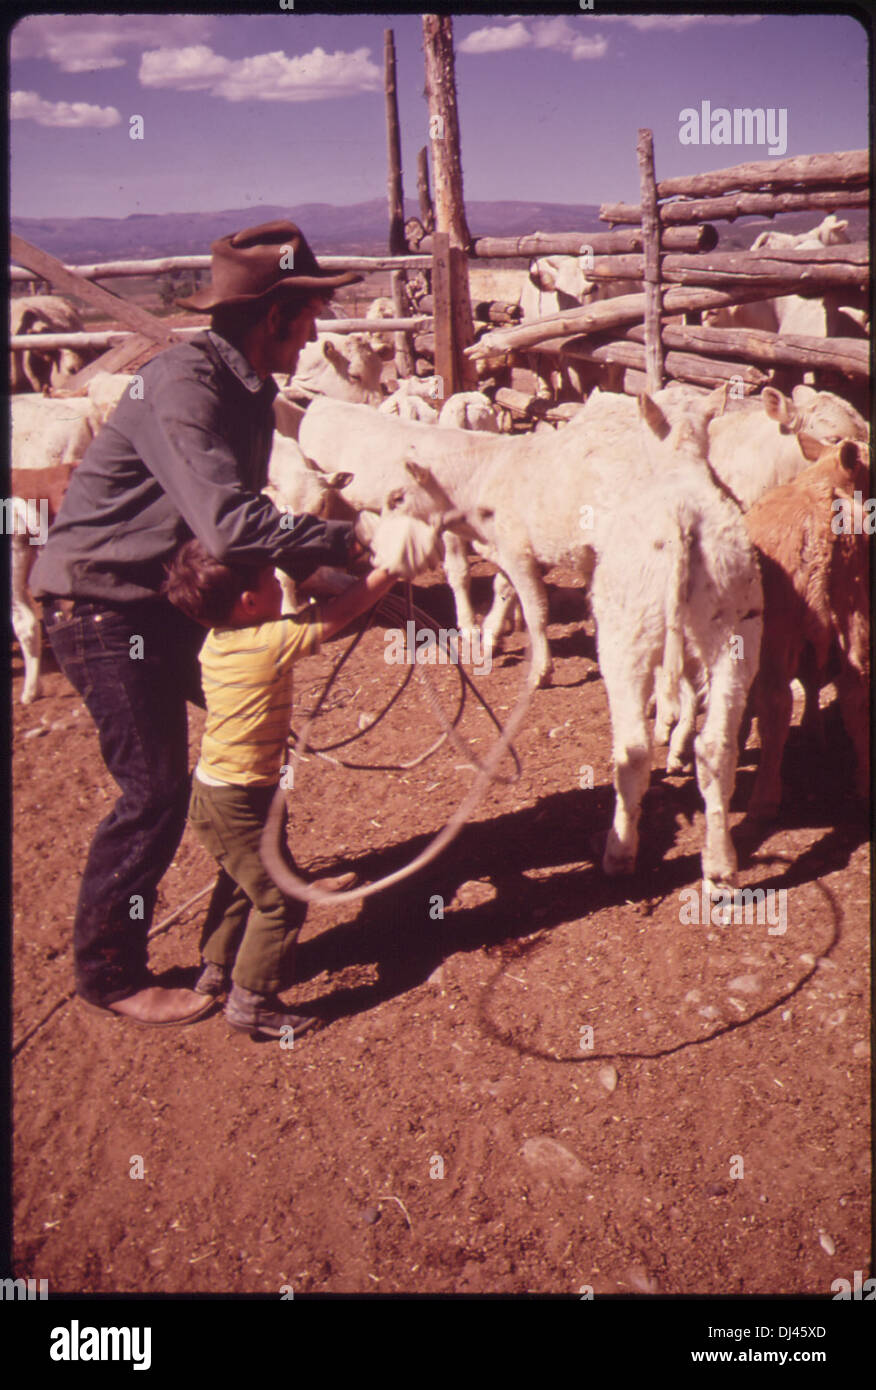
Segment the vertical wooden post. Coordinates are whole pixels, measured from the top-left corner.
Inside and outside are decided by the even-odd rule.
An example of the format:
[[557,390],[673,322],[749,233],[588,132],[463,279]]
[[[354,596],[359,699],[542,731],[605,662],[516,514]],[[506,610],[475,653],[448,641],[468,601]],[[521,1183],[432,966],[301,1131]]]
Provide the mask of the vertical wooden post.
[[431,196],[429,180],[428,155],[427,147],[423,147],[419,150],[417,163],[418,173],[417,183],[421,220],[426,234],[432,233],[435,227],[435,215]]
[[657,192],[654,168],[653,135],[651,130],[639,129],[636,149],[640,175],[640,184],[644,262],[645,310],[644,320],[647,389],[650,394],[663,386],[664,365],[661,331],[662,291],[660,280],[660,224],[657,205]]
[[396,62],[393,29],[386,29],[384,33],[385,89],[388,153],[388,194],[390,223],[389,240],[389,254],[394,255],[403,254],[407,249],[404,231],[404,214],[400,136],[396,84]]
[[[451,379],[455,390],[476,380],[473,364],[463,356],[463,349],[475,340],[471,307],[466,254],[471,241],[464,206],[460,137],[456,96],[452,20],[449,15],[424,14],[423,20],[426,89],[430,118],[430,136],[434,179],[436,232],[448,235],[449,315],[454,367]],[[436,351],[437,355],[439,304],[433,278],[433,291],[435,295]]]
[[459,125],[456,96],[452,27],[450,15],[425,15],[423,19],[426,89],[430,119],[430,135],[434,184],[437,230],[449,232],[452,245],[467,248],[471,239],[465,218]]
[[441,403],[458,389],[458,377],[453,338],[450,259],[450,235],[445,232],[435,232],[433,236],[432,265],[432,283],[435,349],[434,354],[435,371],[441,380],[442,388],[438,399]]
[[[396,367],[399,378],[411,377],[415,370],[415,362],[412,334],[405,332],[401,332],[394,335],[396,354]],[[397,317],[408,317],[409,309],[405,288],[407,277],[404,268],[391,272],[392,300]]]

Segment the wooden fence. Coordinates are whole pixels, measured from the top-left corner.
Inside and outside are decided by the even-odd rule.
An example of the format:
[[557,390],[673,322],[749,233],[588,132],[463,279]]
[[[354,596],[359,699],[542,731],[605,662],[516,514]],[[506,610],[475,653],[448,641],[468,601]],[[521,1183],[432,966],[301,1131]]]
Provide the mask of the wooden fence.
[[[11,336],[10,351],[35,347],[34,338],[46,349],[91,347],[102,350],[102,355],[65,383],[65,395],[81,390],[98,371],[132,370],[172,343],[203,330],[199,327],[173,325],[94,282],[104,279],[153,276],[178,270],[208,271],[212,261],[209,255],[183,256],[104,262],[87,265],[67,265],[14,234],[10,238],[10,253],[20,263],[11,265],[8,276],[13,283],[47,283],[61,292],[72,294],[121,323],[121,328],[69,333],[46,333]],[[434,293],[435,313],[386,319],[328,319],[315,321],[320,332],[392,334],[407,339],[408,334],[433,326],[438,314],[450,323],[450,303],[441,301],[440,290]],[[395,278],[401,271],[430,269],[435,259],[431,254],[389,256],[323,256],[319,263],[326,269],[370,272],[389,269]]]
[[[655,181],[651,131],[641,130],[637,146],[642,198],[640,205],[602,204],[599,217],[612,225],[612,232],[476,240],[473,254],[574,254],[589,246],[595,257],[587,276],[595,280],[643,280],[644,290],[487,333],[467,351],[482,369],[506,365],[516,351],[536,352],[621,370],[622,389],[632,392],[658,389],[668,374],[706,388],[733,379],[747,392],[758,389],[772,379],[777,368],[827,370],[861,385],[869,375],[869,341],[837,335],[821,338],[698,326],[701,311],[787,295],[842,297],[843,303],[865,307],[869,275],[869,244],[861,242],[809,250],[770,248],[744,252],[715,252],[718,236],[711,222],[758,214],[770,217],[804,209],[827,211],[868,205],[869,165],[867,150],[759,161],[694,176]],[[836,326],[836,315],[829,313],[828,333]],[[683,314],[685,322],[666,321]]]
[[[806,250],[778,248],[720,252],[714,221],[758,214],[771,217],[805,209],[828,211],[867,205],[869,165],[866,151],[759,161],[694,176],[655,181],[651,132],[640,130],[637,148],[642,196],[640,205],[602,204],[599,217],[611,226],[604,232],[473,238],[467,250],[470,259],[593,253],[593,267],[586,273],[594,280],[643,280],[645,289],[523,323],[514,323],[514,306],[482,306],[500,325],[475,342],[464,354],[483,371],[509,363],[516,352],[538,352],[612,373],[611,382],[630,392],[659,389],[667,375],[707,388],[731,379],[745,392],[759,389],[781,371],[820,370],[865,385],[869,374],[869,342],[837,334],[824,338],[700,326],[701,311],[786,295],[843,297],[843,302],[864,305],[869,276],[869,245],[863,242]],[[93,283],[98,280],[210,268],[210,256],[176,256],[68,267],[13,235],[9,247],[21,264],[10,267],[12,283],[45,280],[117,317],[122,328],[87,333],[39,335],[46,348],[91,346],[109,350],[69,384],[78,389],[98,369],[119,370],[123,360],[141,359],[198,329],[173,326]],[[454,348],[454,323],[458,317],[448,234],[433,233],[419,239],[415,254],[387,256],[322,256],[326,269],[431,273],[432,291],[420,315],[385,319],[319,320],[319,331],[412,335],[421,355],[417,370],[428,370],[421,354],[428,351],[448,393],[460,384]],[[532,399],[504,392],[518,419],[534,414]],[[32,345],[32,338],[11,338],[12,350]]]

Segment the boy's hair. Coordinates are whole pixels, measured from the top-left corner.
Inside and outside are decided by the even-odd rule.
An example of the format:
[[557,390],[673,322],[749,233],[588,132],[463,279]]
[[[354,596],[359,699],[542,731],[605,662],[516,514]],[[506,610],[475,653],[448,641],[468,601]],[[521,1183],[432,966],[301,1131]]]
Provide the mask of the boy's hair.
[[162,591],[171,602],[190,618],[212,627],[227,625],[237,600],[244,592],[256,589],[266,566],[239,565],[229,566],[215,559],[197,539],[191,539],[180,546],[169,565]]
[[239,304],[219,305],[211,313],[211,329],[229,342],[239,345],[250,329],[266,317],[272,302],[277,304],[281,313],[280,331],[281,337],[287,336],[291,322],[316,298],[331,299],[331,292],[311,289],[296,289],[281,288],[254,301]]

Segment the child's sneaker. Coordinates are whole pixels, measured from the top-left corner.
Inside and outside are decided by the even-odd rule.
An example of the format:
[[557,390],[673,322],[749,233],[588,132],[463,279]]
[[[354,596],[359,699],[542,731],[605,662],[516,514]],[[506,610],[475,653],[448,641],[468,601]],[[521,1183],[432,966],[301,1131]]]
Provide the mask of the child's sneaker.
[[209,996],[218,997],[226,993],[230,984],[229,974],[224,968],[211,962],[205,962],[201,973],[194,986],[195,992]]
[[280,1038],[286,1037],[291,1027],[293,1038],[314,1026],[318,1020],[312,1017],[298,1015],[288,1010],[276,996],[259,994],[233,983],[224,1011],[229,1026],[239,1031],[248,1032],[252,1038],[262,1036]]

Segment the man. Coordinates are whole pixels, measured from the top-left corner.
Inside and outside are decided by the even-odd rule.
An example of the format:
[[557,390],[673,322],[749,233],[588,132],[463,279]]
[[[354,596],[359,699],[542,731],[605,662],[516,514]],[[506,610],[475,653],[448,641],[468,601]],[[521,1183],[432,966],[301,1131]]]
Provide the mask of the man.
[[320,565],[346,566],[356,555],[356,541],[348,524],[281,515],[260,491],[267,479],[277,388],[270,373],[294,373],[300,348],[315,337],[314,319],[335,288],[361,280],[357,274],[321,270],[299,228],[279,220],[222,238],[212,245],[212,286],[180,302],[183,307],[211,311],[211,329],[154,357],[142,370],[142,400],[126,394],[79,464],[31,578],[32,592],[43,601],[45,628],[60,668],[81,695],[98,729],[101,753],[122,794],[94,835],[82,877],[74,925],[75,980],[78,994],[91,1005],[149,1025],[189,1023],[214,1004],[194,990],[160,988],[147,971],[147,936],[161,879],[178,848],[185,822],[189,790],[186,699],[203,705],[196,659],[204,630],[173,607],[161,593],[167,564],[181,543],[193,535],[222,563],[280,567],[300,581]]

